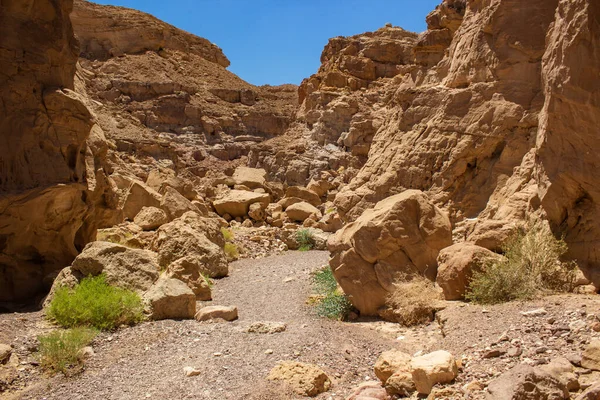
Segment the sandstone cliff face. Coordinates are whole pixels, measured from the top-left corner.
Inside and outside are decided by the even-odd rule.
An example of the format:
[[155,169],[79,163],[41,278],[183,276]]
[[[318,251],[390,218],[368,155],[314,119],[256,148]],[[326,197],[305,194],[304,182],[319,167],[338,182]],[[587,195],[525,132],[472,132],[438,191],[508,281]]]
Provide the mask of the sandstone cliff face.
[[[0,6],[0,150],[0,301],[11,301],[29,298],[43,289],[44,278],[69,264],[77,254],[78,248],[94,237],[97,218],[88,218],[109,208],[102,198],[107,192],[101,181],[103,174],[92,153],[92,149],[99,150],[103,147],[102,136],[82,98],[73,91],[78,46],[73,34],[69,16],[73,1],[63,0],[11,1],[6,0]],[[88,146],[87,141],[92,130],[96,130],[94,145]]]
[[[412,50],[413,58],[405,61],[409,65],[377,91],[371,85],[361,97],[378,96],[379,122],[365,164],[351,182],[337,196],[335,204],[348,221],[355,220],[363,211],[389,195],[412,189],[424,190],[434,202],[448,212],[454,227],[455,241],[468,240],[497,251],[505,237],[533,213],[549,219],[557,236],[565,235],[571,255],[596,283],[600,285],[600,261],[594,245],[600,237],[597,227],[597,185],[593,176],[598,164],[596,156],[599,109],[598,72],[598,5],[592,1],[537,0],[526,2],[508,0],[466,1],[445,1],[427,19],[429,30],[418,37]],[[324,57],[325,69],[331,57]],[[303,109],[311,102],[307,96]],[[345,90],[354,90],[349,83]]]
[[131,154],[139,160],[149,158],[135,173],[143,179],[154,165],[153,159],[173,166],[177,170],[189,169],[203,172],[217,162],[235,160],[246,155],[255,144],[282,134],[293,120],[297,106],[297,93],[294,85],[256,87],[247,83],[225,69],[230,64],[220,48],[206,40],[175,28],[145,13],[120,7],[101,6],[82,0],[76,0],[72,19],[76,36],[82,44],[79,75],[85,92],[93,101],[91,106],[98,115],[100,124],[119,152],[115,157],[122,159],[125,171]]

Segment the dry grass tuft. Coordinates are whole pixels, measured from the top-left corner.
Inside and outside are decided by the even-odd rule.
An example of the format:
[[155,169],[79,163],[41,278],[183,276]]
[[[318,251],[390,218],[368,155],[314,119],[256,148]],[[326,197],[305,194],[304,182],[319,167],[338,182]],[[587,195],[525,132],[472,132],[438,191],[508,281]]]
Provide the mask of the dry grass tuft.
[[432,321],[436,311],[440,308],[441,298],[440,292],[435,288],[435,284],[426,278],[420,275],[401,275],[397,279],[394,285],[396,289],[389,297],[387,303],[389,307],[382,315],[385,319],[394,321],[407,326],[411,326],[428,323]]

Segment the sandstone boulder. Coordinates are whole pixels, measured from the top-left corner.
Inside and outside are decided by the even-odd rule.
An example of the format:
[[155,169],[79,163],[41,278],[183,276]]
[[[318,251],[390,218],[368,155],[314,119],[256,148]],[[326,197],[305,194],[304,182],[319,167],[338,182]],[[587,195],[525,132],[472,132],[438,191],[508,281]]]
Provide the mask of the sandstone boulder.
[[332,212],[326,214],[318,221],[317,226],[318,228],[326,232],[335,233],[343,227],[343,222],[338,213]]
[[565,383],[553,377],[541,369],[522,364],[511,369],[489,383],[488,388],[488,399],[493,400],[539,399],[569,399],[569,393]]
[[448,383],[453,381],[458,375],[458,370],[455,358],[447,351],[440,350],[418,357],[413,358],[411,362],[412,376],[417,391],[422,394],[429,394],[436,383]]
[[150,171],[146,180],[146,184],[159,193],[164,195],[168,186],[176,190],[187,199],[191,201],[197,198],[197,194],[194,190],[193,185],[188,181],[176,175],[175,171],[163,168],[164,169],[157,169]]
[[138,214],[134,217],[134,223],[141,227],[144,230],[154,230],[158,228],[162,225],[168,223],[168,218],[166,213],[162,209],[154,207],[143,207]]
[[204,276],[203,274],[203,270],[194,257],[182,257],[171,263],[167,268],[164,275],[169,278],[177,279],[183,282],[193,291],[196,296],[197,300],[205,301],[212,300],[210,284]]
[[189,211],[198,212],[199,210],[187,199],[183,196],[175,189],[171,187],[167,187],[163,196],[161,200],[160,206],[166,213],[170,221],[180,217],[184,214]]
[[73,273],[83,277],[105,274],[107,283],[112,285],[139,292],[143,292],[149,289],[159,277],[159,266],[156,253],[149,251],[129,248],[119,244],[98,241],[88,244],[74,261],[70,267]]
[[221,216],[228,214],[234,218],[239,217],[244,217],[248,215],[250,205],[254,203],[260,203],[265,209],[270,201],[270,196],[265,193],[259,193],[236,190],[231,190],[228,194],[221,198],[213,201],[213,205],[217,213]]
[[194,264],[200,272],[211,277],[222,277],[228,275],[228,266],[226,257],[223,249],[224,241],[219,229],[213,225],[214,221],[200,217],[192,213],[186,213],[184,216],[162,226],[158,229],[156,237],[152,244],[152,248],[158,253],[158,262],[161,267],[166,268],[172,263],[184,257],[187,265]]
[[264,188],[266,183],[266,178],[267,172],[263,169],[252,168],[244,167],[239,167],[234,170],[233,178],[238,185],[243,185],[249,188],[249,189]]
[[153,207],[160,208],[162,196],[154,190],[141,181],[130,179],[130,183],[124,194],[122,208],[124,217],[130,220],[133,220],[143,207]]
[[310,217],[314,215],[318,218],[321,218],[321,212],[317,208],[306,202],[298,202],[300,203],[295,203],[287,207],[285,211],[286,215],[293,221],[303,222]]
[[171,319],[190,319],[194,317],[196,310],[196,294],[185,284],[181,280],[162,277],[144,294],[143,298],[151,307],[150,317],[154,320]]
[[254,203],[249,206],[248,216],[255,221],[259,222],[264,220],[265,218],[265,211],[261,203]]
[[582,367],[587,368],[593,370],[600,371],[600,340],[593,340],[586,348],[582,355],[582,359],[581,363]]
[[328,391],[331,385],[331,382],[327,375],[318,366],[292,361],[282,361],[271,370],[267,378],[268,380],[281,381],[291,386],[298,395],[314,397],[321,393]]
[[397,371],[402,370],[406,370],[410,372],[410,362],[413,357],[399,350],[390,350],[382,353],[378,358],[375,364],[374,369],[375,374],[384,386],[387,380]]
[[422,274],[434,281],[437,271],[437,257],[440,250],[452,244],[451,227],[447,216],[442,211],[432,204],[421,191],[409,190],[381,201],[372,209],[367,210],[354,222],[347,225],[329,239],[328,247],[332,254],[330,264],[337,280],[354,305],[364,315],[378,315],[378,309],[384,305],[389,294],[394,291],[394,282],[398,273],[409,274]]
[[8,361],[13,351],[11,346],[4,344],[0,343],[0,364],[6,364]]
[[296,186],[290,186],[286,191],[286,197],[291,198],[299,198],[315,207],[321,205],[321,201],[320,196],[316,193],[308,189],[302,187]]
[[201,309],[196,313],[195,318],[199,322],[211,320],[220,319],[227,321],[233,321],[238,319],[238,312],[237,307],[233,306],[208,306]]
[[437,259],[438,265],[438,269],[436,281],[443,291],[446,300],[463,300],[470,281],[473,272],[481,270],[489,260],[501,257],[487,249],[468,242],[464,242],[455,244],[441,250]]
[[553,377],[564,383],[566,387],[569,392],[574,392],[580,390],[580,384],[575,374],[575,370],[573,366],[569,360],[563,357],[559,357],[554,359],[549,363],[540,367],[540,369],[544,371]]
[[387,393],[385,389],[381,387],[378,383],[374,382],[365,382],[353,391],[345,400],[390,400],[391,398]]

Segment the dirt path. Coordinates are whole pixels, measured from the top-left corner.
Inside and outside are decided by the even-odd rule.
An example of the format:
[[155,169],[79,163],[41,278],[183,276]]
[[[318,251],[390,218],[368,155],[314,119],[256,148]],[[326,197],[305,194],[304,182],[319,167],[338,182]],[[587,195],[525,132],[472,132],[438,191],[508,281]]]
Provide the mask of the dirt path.
[[[217,282],[213,290],[213,305],[237,305],[240,319],[232,323],[200,323],[193,321],[165,321],[146,323],[110,334],[102,334],[94,343],[95,356],[89,361],[85,372],[71,379],[57,377],[46,381],[15,398],[32,399],[276,399],[288,399],[293,397],[280,387],[268,384],[264,378],[278,361],[291,359],[320,365],[334,381],[334,389],[318,398],[342,398],[367,377],[374,379],[372,367],[378,355],[393,345],[394,339],[381,335],[373,335],[373,331],[360,325],[327,320],[314,315],[311,307],[305,304],[311,291],[310,272],[326,264],[328,259],[328,252],[293,252],[258,260],[243,260],[231,264],[230,277]],[[273,334],[246,333],[247,325],[259,321],[283,322],[288,326],[284,332]],[[185,378],[183,370],[187,365],[203,371],[199,376]]]

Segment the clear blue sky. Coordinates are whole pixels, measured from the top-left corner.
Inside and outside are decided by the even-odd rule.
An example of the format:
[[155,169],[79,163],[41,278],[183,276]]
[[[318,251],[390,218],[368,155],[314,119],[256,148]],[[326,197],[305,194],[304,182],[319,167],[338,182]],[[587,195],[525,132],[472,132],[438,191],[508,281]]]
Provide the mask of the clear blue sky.
[[97,3],[123,6],[147,12],[179,28],[208,39],[221,47],[231,62],[229,70],[254,85],[292,83],[299,84],[301,80],[317,71],[322,50],[330,37],[347,36],[375,30],[388,22],[411,31],[420,32],[426,30],[425,17],[442,0],[169,0],[96,0]]

